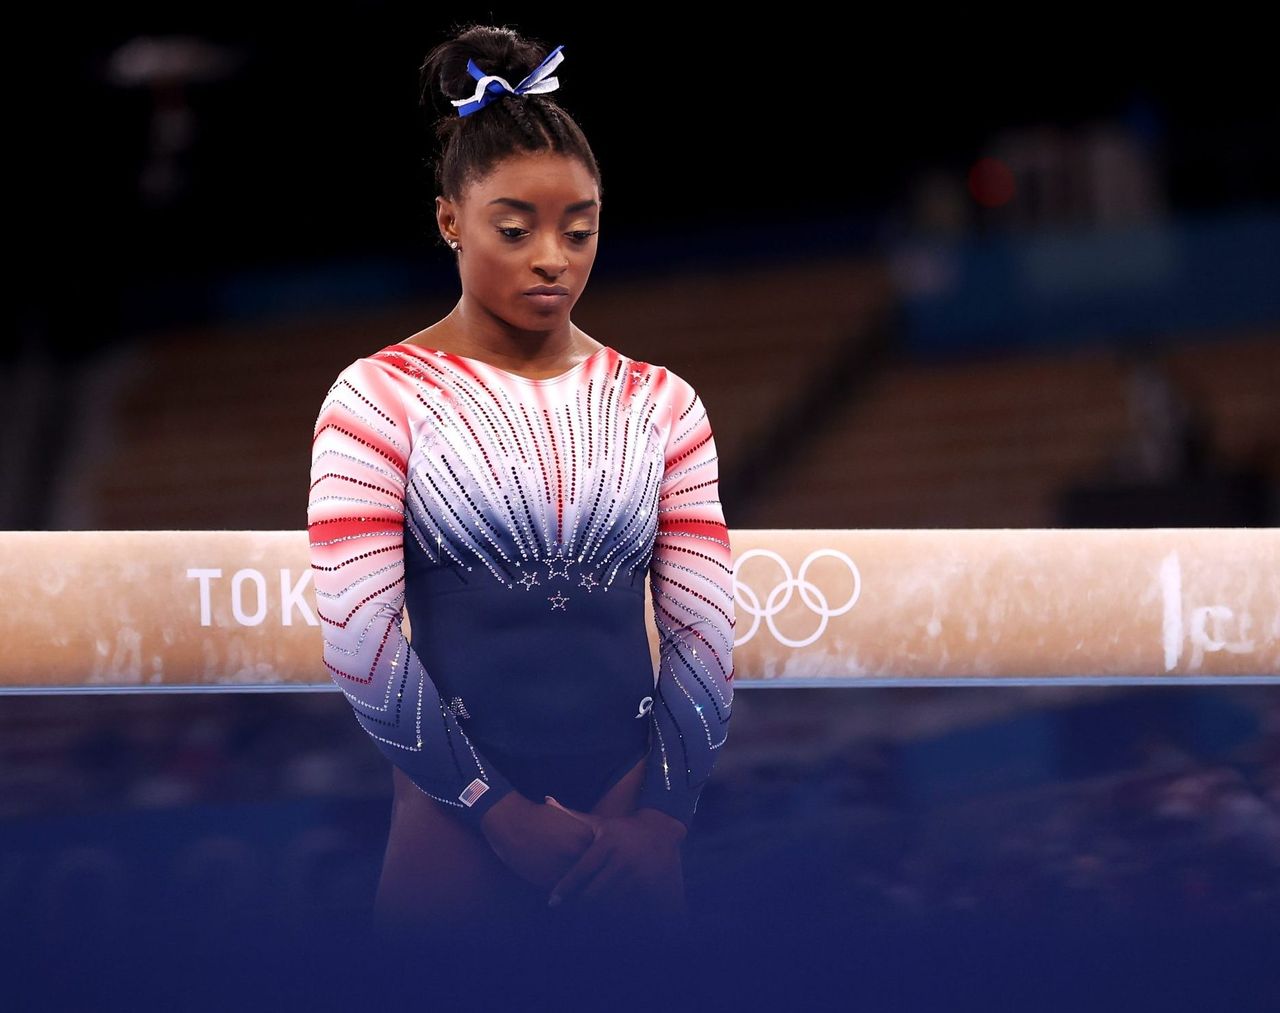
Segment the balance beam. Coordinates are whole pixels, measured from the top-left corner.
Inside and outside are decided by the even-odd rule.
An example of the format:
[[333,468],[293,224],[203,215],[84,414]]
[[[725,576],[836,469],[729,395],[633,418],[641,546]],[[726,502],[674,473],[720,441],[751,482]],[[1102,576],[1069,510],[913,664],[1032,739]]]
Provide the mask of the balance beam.
[[[803,529],[731,531],[736,585],[735,685],[741,687],[1052,684],[1280,683],[1280,528],[1155,528],[1151,529]],[[73,531],[0,533],[0,599],[3,603],[0,693],[337,690],[325,668],[305,531]],[[649,621],[650,650],[656,662],[658,634]]]

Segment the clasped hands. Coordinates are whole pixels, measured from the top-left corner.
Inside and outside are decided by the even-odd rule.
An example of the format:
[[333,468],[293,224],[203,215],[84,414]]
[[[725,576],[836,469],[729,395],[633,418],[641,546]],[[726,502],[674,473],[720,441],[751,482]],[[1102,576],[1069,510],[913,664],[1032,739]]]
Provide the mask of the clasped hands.
[[625,899],[643,893],[652,895],[655,891],[669,895],[669,901],[679,904],[682,891],[679,844],[685,833],[678,821],[655,810],[643,809],[624,816],[606,816],[576,811],[547,795],[546,803],[587,824],[593,831],[593,841],[554,887],[549,898],[549,906],[556,906],[566,898],[580,895],[591,902],[611,898]]
[[544,804],[530,804],[519,822],[519,833],[491,836],[490,844],[506,864],[525,879],[545,888],[550,884],[549,907],[579,899],[590,904],[624,903],[640,900],[650,906],[682,910],[684,901],[680,846],[686,830],[679,821],[657,810],[643,808],[624,815],[605,815],[574,810],[548,795]]

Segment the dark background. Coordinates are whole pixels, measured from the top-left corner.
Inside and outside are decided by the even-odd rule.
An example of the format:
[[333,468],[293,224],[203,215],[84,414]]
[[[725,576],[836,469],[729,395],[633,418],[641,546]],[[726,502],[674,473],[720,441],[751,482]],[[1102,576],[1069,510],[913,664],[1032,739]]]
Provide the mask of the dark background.
[[[60,308],[86,325],[68,330],[77,344],[110,341],[129,327],[103,311],[120,285],[155,285],[175,276],[321,262],[342,255],[416,254],[437,244],[428,158],[432,144],[417,71],[427,50],[458,22],[489,18],[565,48],[557,96],[577,118],[596,150],[606,193],[600,268],[608,270],[610,235],[669,248],[700,229],[728,227],[787,246],[790,234],[807,221],[849,219],[872,240],[907,229],[911,188],[923,170],[945,168],[962,177],[999,131],[1043,125],[1066,131],[1092,120],[1118,120],[1158,153],[1167,200],[1181,214],[1272,204],[1280,197],[1280,136],[1269,72],[1240,32],[1216,49],[1212,27],[1186,31],[1079,19],[1063,24],[985,29],[965,17],[921,31],[913,12],[830,19],[813,15],[764,23],[727,17],[691,18],[685,7],[645,5],[612,30],[602,12],[577,16],[500,6],[450,8],[447,18],[392,2],[329,6],[222,4],[120,6],[76,14],[74,32],[59,31],[55,15],[44,11],[8,63],[14,82],[11,130],[20,150],[11,219],[19,224],[19,309],[42,314],[73,284],[79,296]],[[148,200],[138,191],[153,111],[166,97],[146,87],[109,85],[111,55],[138,36],[199,38],[221,68],[183,84],[180,94],[199,124],[178,159],[183,179],[167,201]]]
[[[455,283],[439,250],[417,66],[457,19],[505,20],[565,52],[558,95],[591,138],[605,178],[599,273],[680,271],[704,259],[730,261],[738,247],[768,248],[778,264],[837,245],[879,256],[898,241],[946,232],[921,209],[921,182],[940,174],[959,185],[996,139],[1016,131],[1072,132],[1104,120],[1138,141],[1156,169],[1162,221],[1183,228],[1227,219],[1259,227],[1246,258],[1264,280],[1280,192],[1273,53],[1249,23],[1168,25],[1169,11],[1127,26],[1116,13],[1072,9],[863,12],[845,17],[676,6],[585,10],[450,7],[448,19],[420,6],[380,2],[336,5],[126,4],[86,11],[44,7],[10,42],[11,231],[16,267],[1,369],[18,378],[30,362],[98,364],[112,349],[227,320],[207,292],[226,279],[248,279],[273,293],[291,278],[357,276],[361,263],[402,263],[428,286]],[[1280,697],[1273,683],[1257,685],[742,689],[732,733],[687,845],[687,874],[702,944],[646,963],[647,982],[683,975],[739,1008],[959,1008],[1274,1009],[1280,994]],[[380,869],[391,777],[336,693],[10,695],[0,697],[0,939],[18,1001],[72,1008],[212,1008],[221,969],[244,970],[273,1004],[347,999],[322,987],[331,974],[367,1003],[378,964],[362,923]],[[10,530],[67,524],[46,496],[74,446],[49,409],[49,423],[27,413],[39,452],[6,478]],[[114,85],[126,45],[177,34],[199,40],[216,74],[165,89]],[[1078,524],[1174,524],[1171,504],[1206,501],[1185,484],[1122,503],[1110,490],[1079,490]],[[1086,218],[1009,214],[969,198],[957,237],[1005,239],[1100,227]],[[155,160],[157,108],[191,114],[166,187],[143,184]],[[1194,514],[1196,524],[1272,524],[1261,497]],[[1274,292],[1241,286],[1240,308],[1274,329]],[[405,994],[429,1007],[449,972],[431,968]],[[1131,343],[1126,323],[1103,313],[1090,337]],[[299,976],[304,985],[278,998],[267,985]],[[961,352],[977,362],[1000,353],[980,343]]]

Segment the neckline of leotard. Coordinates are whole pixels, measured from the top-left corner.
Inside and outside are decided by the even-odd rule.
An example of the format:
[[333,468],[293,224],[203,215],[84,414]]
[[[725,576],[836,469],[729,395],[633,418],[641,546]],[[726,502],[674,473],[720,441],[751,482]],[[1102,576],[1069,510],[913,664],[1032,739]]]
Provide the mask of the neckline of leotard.
[[484,367],[516,381],[538,386],[557,383],[583,370],[588,364],[608,350],[609,346],[603,345],[564,372],[550,377],[534,378],[515,373],[487,362],[457,353],[449,352],[410,342],[402,342],[397,345],[415,349],[426,354],[434,354],[446,358],[452,358]]

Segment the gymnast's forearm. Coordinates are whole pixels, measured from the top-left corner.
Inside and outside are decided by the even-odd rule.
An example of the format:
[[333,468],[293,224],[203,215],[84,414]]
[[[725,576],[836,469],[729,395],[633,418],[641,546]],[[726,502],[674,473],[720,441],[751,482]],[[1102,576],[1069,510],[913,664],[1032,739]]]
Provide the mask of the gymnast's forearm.
[[683,841],[687,835],[688,829],[684,823],[668,814],[656,809],[648,807],[640,807],[635,810],[634,815],[648,824],[668,834],[677,842]]

